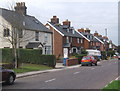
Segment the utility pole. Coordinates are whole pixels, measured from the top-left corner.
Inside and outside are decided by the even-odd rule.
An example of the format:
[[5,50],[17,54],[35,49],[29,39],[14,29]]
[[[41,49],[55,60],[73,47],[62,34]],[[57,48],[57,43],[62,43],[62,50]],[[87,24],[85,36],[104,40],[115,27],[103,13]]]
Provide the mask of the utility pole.
[[107,28],[105,28],[105,35],[107,38]]

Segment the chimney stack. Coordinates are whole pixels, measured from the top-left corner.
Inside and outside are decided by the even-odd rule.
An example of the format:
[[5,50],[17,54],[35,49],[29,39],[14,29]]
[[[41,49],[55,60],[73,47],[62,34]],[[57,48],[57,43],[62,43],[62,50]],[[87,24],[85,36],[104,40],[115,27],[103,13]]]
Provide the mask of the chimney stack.
[[90,29],[88,28],[86,28],[85,33],[90,33]]
[[53,16],[53,18],[51,18],[51,22],[55,24],[58,24],[59,22],[59,18],[56,17],[58,16]]
[[25,6],[25,2],[20,2],[16,3],[16,6],[14,7],[15,11],[19,13],[19,14],[26,15],[27,12],[26,11],[27,7]]
[[108,37],[107,36],[103,36],[103,38],[108,40]]
[[69,27],[71,26],[71,22],[69,20],[68,22],[68,18],[66,21],[63,21],[63,25],[65,25]]
[[98,36],[99,34],[98,35],[97,31],[95,31],[94,36]]
[[78,29],[78,32],[84,33],[85,32],[84,28],[80,28],[82,29]]

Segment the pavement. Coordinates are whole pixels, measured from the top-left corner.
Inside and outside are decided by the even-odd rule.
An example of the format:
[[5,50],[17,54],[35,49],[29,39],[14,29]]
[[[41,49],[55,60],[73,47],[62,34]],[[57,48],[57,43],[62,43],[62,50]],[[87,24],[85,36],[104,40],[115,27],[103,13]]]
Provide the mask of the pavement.
[[36,75],[40,74],[45,73],[56,71],[62,70],[65,69],[76,68],[82,66],[79,64],[80,65],[68,66],[63,66],[63,63],[56,63],[56,65],[55,69],[46,70],[40,71],[35,71],[23,73],[20,73],[16,75],[16,78],[20,78],[29,76]]

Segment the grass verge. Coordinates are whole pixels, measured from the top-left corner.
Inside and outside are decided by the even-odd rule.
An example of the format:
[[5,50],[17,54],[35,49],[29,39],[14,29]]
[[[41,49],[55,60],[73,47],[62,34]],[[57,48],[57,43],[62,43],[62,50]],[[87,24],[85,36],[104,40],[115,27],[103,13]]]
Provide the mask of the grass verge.
[[30,64],[22,64],[20,68],[16,69],[12,69],[17,73],[23,73],[33,71],[40,71],[50,69],[52,69],[52,67],[49,67],[44,65]]
[[112,82],[113,83],[108,84],[108,86],[102,89],[104,90],[101,91],[120,91],[120,80],[116,80]]

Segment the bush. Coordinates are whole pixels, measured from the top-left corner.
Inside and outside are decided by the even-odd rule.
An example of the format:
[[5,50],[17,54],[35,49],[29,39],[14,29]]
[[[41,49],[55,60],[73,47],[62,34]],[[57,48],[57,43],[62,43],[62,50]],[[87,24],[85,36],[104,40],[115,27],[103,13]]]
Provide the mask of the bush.
[[5,48],[5,49],[0,49],[1,50],[2,50],[2,61],[5,63],[9,63],[13,62],[13,60],[14,58],[12,49]]
[[105,51],[101,51],[101,56],[102,60],[107,60],[107,52]]
[[86,54],[87,56],[88,52],[86,50],[82,50],[81,53],[82,54]]
[[110,50],[108,51],[107,52],[107,56],[109,57],[113,57],[114,54],[115,56],[115,51],[111,50]]
[[[55,67],[56,63],[56,59],[54,55],[41,55],[41,50],[37,49],[19,49],[19,63],[28,63],[39,64],[43,64],[47,65],[51,67]],[[12,63],[14,60],[14,58],[12,54],[13,54],[12,51],[12,49],[2,49],[2,60],[3,62]]]
[[80,64],[83,57],[83,56],[87,56],[87,54],[79,54],[81,55],[77,55],[74,57],[78,58],[78,63]]

